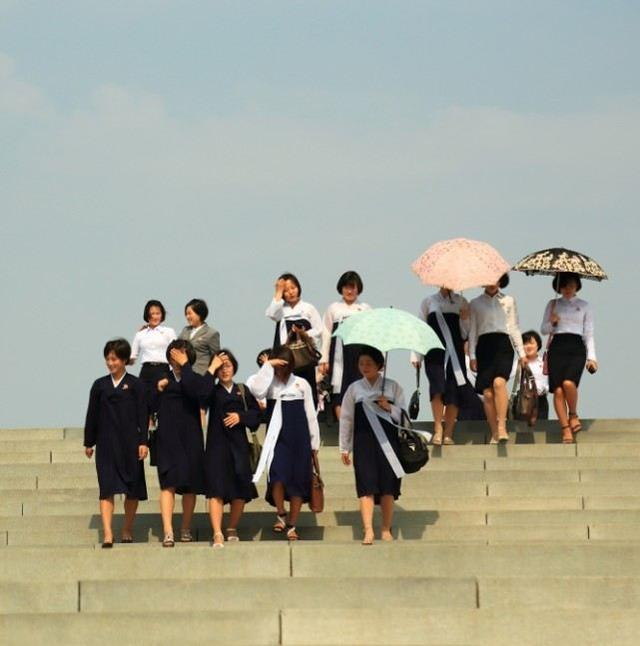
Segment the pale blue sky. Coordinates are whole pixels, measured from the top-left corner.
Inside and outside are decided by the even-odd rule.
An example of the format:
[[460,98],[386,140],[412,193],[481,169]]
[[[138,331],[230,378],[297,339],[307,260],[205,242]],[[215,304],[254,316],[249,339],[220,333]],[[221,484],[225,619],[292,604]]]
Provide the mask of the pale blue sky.
[[[134,335],[146,298],[160,298],[169,310],[168,324],[181,329],[183,303],[195,296],[207,299],[224,343],[238,353],[242,378],[252,370],[254,354],[272,340],[272,324],[263,317],[275,276],[285,269],[299,274],[305,297],[323,311],[335,297],[335,279],[346,269],[356,268],[364,277],[366,302],[415,310],[427,291],[410,272],[409,263],[435,240],[460,236],[489,240],[513,263],[531,250],[560,245],[578,248],[600,260],[612,277],[606,284],[586,283],[582,294],[596,306],[596,340],[602,371],[583,380],[581,413],[590,416],[638,416],[634,398],[636,330],[640,321],[636,299],[638,223],[640,4],[621,1],[250,2],[94,1],[39,2],[0,0],[0,203],[2,215],[0,301],[4,306],[0,335],[3,357],[1,426],[81,425],[90,382],[104,372],[100,349],[108,337]],[[519,302],[522,328],[538,327],[546,300],[552,295],[548,279],[515,276],[509,290]],[[393,355],[388,371],[412,389],[406,356]]]

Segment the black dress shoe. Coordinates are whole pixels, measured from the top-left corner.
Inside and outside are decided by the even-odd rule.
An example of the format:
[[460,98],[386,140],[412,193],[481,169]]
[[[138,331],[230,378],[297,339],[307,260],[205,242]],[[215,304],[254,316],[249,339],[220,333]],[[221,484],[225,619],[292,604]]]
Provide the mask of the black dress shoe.
[[113,541],[106,541],[102,543],[102,549],[108,549],[113,548]]
[[131,537],[124,537],[121,539],[121,543],[125,544],[129,544],[133,543],[133,538]]

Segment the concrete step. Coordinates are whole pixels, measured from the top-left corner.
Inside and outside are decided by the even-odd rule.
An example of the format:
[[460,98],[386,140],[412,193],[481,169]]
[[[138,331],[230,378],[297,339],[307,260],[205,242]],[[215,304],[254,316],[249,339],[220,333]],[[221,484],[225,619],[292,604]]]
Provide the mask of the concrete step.
[[[569,542],[593,540],[640,540],[640,525],[600,525],[596,537],[588,525],[494,526],[419,525],[403,524],[393,528],[395,539],[402,541],[417,541],[441,543],[470,543],[489,544],[520,541],[525,542]],[[59,524],[52,528],[44,522],[29,529],[13,529],[0,532],[0,547],[29,546],[95,546],[101,543],[103,535],[100,527],[73,526],[70,522],[65,529]],[[300,527],[298,531],[303,541],[343,542],[362,541],[362,530],[360,525],[347,526],[314,526]],[[283,541],[283,536],[274,533],[265,518],[265,526],[247,526],[239,528],[240,541]],[[159,517],[153,527],[134,527],[134,538],[137,543],[159,543],[164,537]],[[194,541],[208,542],[212,540],[212,529],[201,522],[192,528]],[[176,517],[173,524],[176,537],[180,526],[180,518]],[[375,519],[374,526],[379,534],[380,519]]]
[[90,644],[121,644],[156,645],[162,643],[171,643],[192,645],[210,643],[214,635],[216,643],[249,646],[275,645],[280,643],[280,616],[278,611],[245,610],[239,611],[219,611],[172,613],[143,613],[107,614],[78,613],[72,614],[18,614],[6,615],[0,618],[3,635],[3,644],[9,646],[65,644],[83,646]]
[[442,610],[437,613],[429,613],[419,609],[389,607],[381,618],[379,609],[363,609],[356,613],[349,610],[337,609],[322,613],[322,620],[318,619],[318,611],[298,609],[283,610],[282,615],[282,645],[295,644],[301,646],[357,645],[386,646],[390,645],[411,646],[430,644],[448,645],[471,644],[475,645],[558,644],[569,646],[612,644],[619,646],[635,646],[640,628],[640,614],[635,610],[603,610],[595,613],[592,609],[546,613],[543,621],[538,613],[512,607],[507,613],[503,608],[482,610]]

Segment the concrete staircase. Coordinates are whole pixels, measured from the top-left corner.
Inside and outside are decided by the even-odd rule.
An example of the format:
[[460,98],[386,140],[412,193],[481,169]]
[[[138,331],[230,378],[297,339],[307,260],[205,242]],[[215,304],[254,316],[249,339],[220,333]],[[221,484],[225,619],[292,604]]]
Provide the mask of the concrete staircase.
[[94,465],[83,456],[81,429],[0,429],[0,644],[138,644],[181,643],[333,645],[342,644],[640,644],[640,420],[586,420],[576,445],[561,445],[556,423],[541,423],[535,432],[517,425],[507,446],[490,446],[483,423],[459,424],[456,446],[434,448],[427,468],[405,479],[394,522],[397,542],[363,547],[352,472],[339,462],[334,428],[326,428],[320,459],[326,486],[326,511],[318,515],[304,513],[298,526],[302,540],[293,546],[271,533],[274,511],[261,500],[249,505],[241,527],[241,542],[213,551],[204,500],[199,500],[194,528],[197,542],[162,549],[156,470],[147,466],[150,500],[140,505],[134,543],[102,551]]

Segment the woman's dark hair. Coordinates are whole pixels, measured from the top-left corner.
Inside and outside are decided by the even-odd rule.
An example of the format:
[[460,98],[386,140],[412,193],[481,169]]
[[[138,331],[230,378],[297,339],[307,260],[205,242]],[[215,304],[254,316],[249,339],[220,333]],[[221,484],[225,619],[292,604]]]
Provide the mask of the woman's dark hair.
[[271,354],[272,348],[269,347],[264,349],[259,352],[256,358],[256,362],[259,368],[263,365],[260,360],[261,357],[266,354],[269,359]]
[[367,356],[372,359],[379,369],[383,367],[385,362],[384,360],[384,356],[381,351],[372,346],[362,345],[358,353],[358,359],[363,356]]
[[208,307],[206,303],[203,299],[194,298],[189,301],[185,306],[185,315],[187,308],[191,308],[193,311],[200,319],[203,323],[205,321],[209,313]]
[[236,374],[238,370],[238,362],[236,358],[233,353],[229,349],[223,348],[213,356],[218,356],[223,353],[226,355],[229,361],[232,365],[234,370],[234,374]]
[[351,270],[342,274],[339,279],[336,288],[341,295],[343,287],[351,285],[355,286],[360,295],[363,291],[363,283],[361,278],[357,272]]
[[106,359],[108,355],[112,352],[121,360],[128,363],[131,356],[131,347],[128,341],[123,338],[117,338],[109,341],[105,345],[103,351],[104,358]]
[[144,307],[143,318],[144,322],[149,322],[149,315],[151,307],[158,307],[161,311],[162,317],[161,322],[165,321],[166,315],[166,311],[162,303],[158,300],[149,300]]
[[500,278],[497,284],[500,289],[504,289],[505,288],[509,285],[510,279],[508,273],[504,273]]
[[582,287],[580,276],[578,274],[571,272],[562,272],[557,274],[553,279],[552,284],[553,288],[556,293],[559,293],[561,289],[567,286],[569,282],[574,281],[576,282],[576,291],[580,291]]
[[285,272],[278,277],[278,280],[287,280],[292,282],[297,287],[299,292],[298,296],[301,297],[302,291],[300,283],[298,279],[294,274]]
[[293,353],[288,347],[281,345],[271,350],[269,359],[281,359],[286,361],[289,365],[290,370],[293,371],[295,362]]
[[195,350],[193,346],[189,340],[181,339],[174,339],[168,346],[166,352],[166,357],[168,362],[170,358],[170,353],[172,349],[184,350],[186,352],[189,364],[193,365],[196,359],[196,354]]
[[537,342],[538,350],[540,350],[542,346],[542,340],[539,334],[534,330],[530,330],[522,333],[522,339],[523,343],[526,343],[533,339]]

